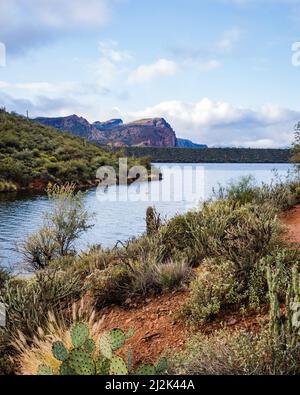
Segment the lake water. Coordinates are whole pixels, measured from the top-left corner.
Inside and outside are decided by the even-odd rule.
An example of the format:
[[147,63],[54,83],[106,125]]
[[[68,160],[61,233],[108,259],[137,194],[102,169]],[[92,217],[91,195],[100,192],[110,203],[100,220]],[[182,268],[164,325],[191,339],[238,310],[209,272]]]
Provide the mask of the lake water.
[[[253,175],[258,183],[271,182],[274,177],[274,170],[283,178],[293,167],[288,164],[205,164],[189,165],[155,164],[159,166],[164,176],[163,181],[136,185],[130,187],[122,186],[111,188],[104,192],[93,189],[87,192],[85,198],[85,204],[89,211],[93,213],[92,220],[95,226],[80,238],[76,246],[79,251],[95,244],[100,244],[106,247],[113,247],[119,241],[125,241],[132,237],[140,235],[145,231],[145,214],[148,206],[154,205],[163,217],[171,217],[179,213],[185,212],[192,207],[197,206],[201,200],[211,198],[212,190],[220,184],[225,185],[244,176]],[[43,214],[52,208],[46,196],[36,195],[2,195],[0,197],[0,263],[9,266],[20,263],[20,257],[16,250],[16,245],[38,229],[43,224]]]

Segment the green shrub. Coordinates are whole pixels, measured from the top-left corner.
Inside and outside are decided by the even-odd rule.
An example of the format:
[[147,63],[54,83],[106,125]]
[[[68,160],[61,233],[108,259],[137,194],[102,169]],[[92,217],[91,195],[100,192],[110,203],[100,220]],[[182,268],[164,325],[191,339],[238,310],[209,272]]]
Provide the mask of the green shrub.
[[219,200],[230,200],[243,205],[244,204],[252,203],[255,199],[256,195],[256,191],[255,180],[253,176],[246,176],[237,181],[231,182],[225,187],[220,185],[218,191],[214,190],[215,197]]
[[183,308],[183,314],[187,316],[191,321],[196,323],[200,322],[204,322],[214,317],[225,309],[241,302],[244,298],[245,282],[240,278],[235,265],[231,262],[220,262],[210,259],[205,261],[199,270],[196,278],[190,285],[191,294],[188,302]]
[[24,242],[20,246],[20,251],[23,255],[24,261],[31,269],[36,270],[43,269],[49,265],[52,261],[58,258],[75,255],[74,243],[80,236],[84,232],[93,226],[89,223],[90,215],[83,207],[83,196],[81,192],[76,192],[75,188],[75,184],[67,184],[63,186],[53,185],[55,186],[49,186],[47,190],[49,198],[53,203],[52,212],[45,214],[44,226],[35,234],[31,236]]
[[174,289],[178,289],[182,287],[190,282],[194,276],[193,271],[189,265],[184,261],[179,261],[175,262],[172,261],[162,264],[155,265],[154,270],[154,287],[157,287],[159,290],[164,291],[168,290],[169,291]]
[[125,301],[127,297],[128,293],[132,292],[131,279],[127,265],[114,265],[102,270],[96,270],[89,275],[85,280],[85,284],[90,290],[91,294],[95,301],[96,307],[101,308],[110,304],[121,303]]
[[281,342],[273,344],[267,327],[263,327],[258,334],[250,331],[231,331],[227,329],[221,330],[209,335],[200,334],[194,337],[190,342],[186,351],[169,359],[169,373],[173,374],[192,375],[300,375],[300,347],[299,343],[292,346],[288,346]]

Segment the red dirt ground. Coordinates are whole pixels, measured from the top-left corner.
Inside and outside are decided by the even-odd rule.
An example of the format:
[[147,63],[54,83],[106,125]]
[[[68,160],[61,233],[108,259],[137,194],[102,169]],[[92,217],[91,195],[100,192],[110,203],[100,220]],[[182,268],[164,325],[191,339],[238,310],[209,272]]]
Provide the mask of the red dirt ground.
[[[110,307],[102,310],[101,313],[104,318],[103,330],[106,331],[117,327],[126,331],[130,328],[135,329],[135,336],[127,342],[127,346],[132,349],[135,365],[141,363],[155,363],[166,353],[183,350],[190,333],[195,333],[200,331],[208,335],[222,328],[226,328],[229,330],[250,330],[256,332],[260,330],[262,324],[268,320],[268,315],[267,311],[260,314],[255,313],[251,313],[246,316],[242,316],[239,312],[227,314],[226,313],[219,317],[211,323],[199,328],[191,327],[184,318],[178,318],[178,313],[183,305],[187,300],[189,295],[188,291],[181,291],[150,298],[136,304],[130,304],[128,308],[117,306]],[[126,359],[126,348],[122,353]]]
[[177,292],[147,299],[140,301],[135,304],[134,301],[128,301],[129,308],[116,306],[104,309],[100,312],[104,315],[104,330],[109,330],[118,327],[126,331],[130,328],[134,329],[135,333],[134,337],[127,342],[128,347],[132,348],[135,363],[145,362],[154,363],[159,359],[161,355],[173,348],[177,350],[183,348],[186,338],[186,333],[188,329],[182,319],[175,318],[177,313],[188,298],[188,292]]
[[283,219],[283,223],[287,226],[288,230],[287,239],[292,242],[296,243],[300,243],[300,205],[299,205],[294,208],[284,215]]

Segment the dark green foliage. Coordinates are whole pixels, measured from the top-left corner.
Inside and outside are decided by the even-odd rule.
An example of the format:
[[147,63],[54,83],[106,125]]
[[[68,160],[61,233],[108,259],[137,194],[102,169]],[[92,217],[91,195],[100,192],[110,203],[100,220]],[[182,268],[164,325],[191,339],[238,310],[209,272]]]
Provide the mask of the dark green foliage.
[[197,149],[175,148],[133,147],[125,147],[124,151],[126,155],[134,157],[142,157],[146,156],[151,158],[153,162],[180,163],[288,163],[292,155],[292,151],[288,149],[254,149],[232,148],[203,148]]
[[[3,112],[2,111],[0,119],[0,181],[5,182],[11,182],[19,187],[26,188],[36,188],[41,189],[47,186],[48,182],[62,184],[68,182],[73,182],[80,186],[96,185],[96,172],[99,167],[105,165],[118,169],[118,155],[102,148],[83,139],[33,122],[23,117]],[[133,159],[129,161],[129,167],[140,162]],[[143,161],[147,164],[147,168],[150,168],[150,160],[148,159]]]

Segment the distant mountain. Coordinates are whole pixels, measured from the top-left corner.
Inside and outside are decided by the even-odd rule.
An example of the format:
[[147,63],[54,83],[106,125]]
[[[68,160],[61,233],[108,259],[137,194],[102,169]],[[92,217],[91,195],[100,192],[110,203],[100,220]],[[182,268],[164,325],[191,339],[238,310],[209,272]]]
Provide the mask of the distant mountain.
[[48,118],[42,117],[36,118],[32,121],[42,124],[42,125],[52,127],[64,131],[71,132],[73,135],[89,139],[91,132],[91,126],[89,122],[85,119],[76,115],[72,115],[66,117]]
[[157,118],[153,119],[145,119],[126,124],[121,124],[118,126],[106,128],[102,130],[97,129],[92,131],[92,140],[96,140],[102,144],[118,147],[126,146],[149,147],[175,147],[177,139],[174,131],[168,123],[163,118]]
[[195,144],[188,140],[177,139],[176,134],[169,123],[163,118],[144,119],[125,124],[121,119],[114,119],[104,122],[97,121],[91,124],[85,119],[76,115],[72,115],[67,117],[51,118],[41,117],[34,119],[35,122],[58,129],[69,132],[77,136],[83,137],[90,141],[95,141],[103,145],[114,147],[123,147],[127,146],[140,147],[167,147],[172,148],[176,147],[189,148],[204,148],[204,145]]
[[123,125],[123,120],[119,119],[114,119],[104,122],[97,121],[92,124],[93,127],[100,131],[105,131],[109,130],[109,131],[117,127],[119,127]]
[[181,148],[208,148],[208,146],[203,144],[198,144],[194,143],[191,141],[187,139],[183,139],[177,138],[177,142],[176,147]]

